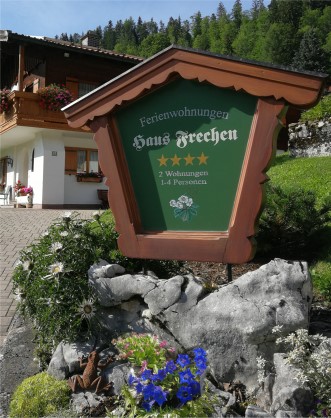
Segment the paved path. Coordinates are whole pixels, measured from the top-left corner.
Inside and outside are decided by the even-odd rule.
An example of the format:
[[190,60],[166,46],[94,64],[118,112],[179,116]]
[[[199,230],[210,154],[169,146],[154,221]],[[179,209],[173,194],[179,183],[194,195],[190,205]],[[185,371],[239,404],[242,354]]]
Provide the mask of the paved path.
[[[27,246],[35,240],[58,218],[67,210],[33,209],[15,209],[11,207],[2,206],[0,209],[0,346],[2,346],[16,310],[16,302],[12,293],[12,285],[11,278],[15,263],[18,259],[20,250]],[[82,219],[90,218],[95,210],[75,210]]]

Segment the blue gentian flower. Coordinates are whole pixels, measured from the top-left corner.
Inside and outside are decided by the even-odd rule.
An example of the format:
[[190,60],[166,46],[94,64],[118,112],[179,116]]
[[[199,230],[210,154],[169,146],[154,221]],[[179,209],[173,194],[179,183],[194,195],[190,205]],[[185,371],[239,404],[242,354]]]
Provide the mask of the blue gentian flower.
[[131,387],[135,382],[136,384],[137,380],[135,376],[131,374],[130,374],[128,378],[128,382]]
[[194,379],[194,375],[192,373],[190,369],[186,369],[185,371],[181,372],[179,372],[180,383],[189,383]]
[[193,352],[195,356],[196,357],[206,357],[207,355],[206,351],[202,348],[195,348],[194,350],[193,348]]
[[152,400],[148,402],[146,401],[144,401],[141,406],[147,411],[149,412],[153,406],[155,402],[156,401]]
[[194,396],[201,395],[201,388],[200,383],[194,380],[192,380],[189,385],[191,389],[193,397]]
[[172,374],[176,371],[177,367],[173,360],[171,360],[166,363],[165,369],[167,373]]
[[176,395],[179,400],[183,403],[185,403],[193,399],[192,393],[192,389],[188,386],[181,386],[177,392]]
[[156,377],[157,377],[156,381],[157,380],[163,381],[166,377],[167,373],[165,369],[160,369],[157,374]]
[[177,364],[183,368],[187,366],[191,363],[191,361],[188,355],[184,354],[179,354],[177,360]]
[[141,380],[143,380],[143,381],[151,379],[152,375],[152,371],[148,369],[146,369],[146,371],[145,369],[141,375]]
[[138,394],[141,393],[142,393],[144,386],[144,385],[139,382],[138,382],[136,386],[135,385],[135,389]]
[[207,367],[206,360],[200,357],[195,359],[195,364],[198,370],[196,373],[197,375],[201,375],[206,369]]
[[143,388],[143,392],[144,400],[147,401],[151,400],[153,398],[155,389],[155,385],[152,383],[149,384]]
[[154,392],[154,396],[153,394],[154,399],[160,407],[161,406],[162,406],[165,401],[166,403],[167,399],[167,394],[165,391],[164,392],[160,386],[156,386]]

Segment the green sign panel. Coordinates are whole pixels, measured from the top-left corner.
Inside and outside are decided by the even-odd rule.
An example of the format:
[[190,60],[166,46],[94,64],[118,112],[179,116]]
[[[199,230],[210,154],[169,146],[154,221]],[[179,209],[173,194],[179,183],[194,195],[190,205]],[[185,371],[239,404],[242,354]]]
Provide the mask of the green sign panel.
[[152,92],[117,112],[116,119],[129,169],[144,231],[175,230],[173,231],[227,231],[232,211],[251,126],[257,103],[257,98],[244,93],[221,89],[211,85],[180,79]]

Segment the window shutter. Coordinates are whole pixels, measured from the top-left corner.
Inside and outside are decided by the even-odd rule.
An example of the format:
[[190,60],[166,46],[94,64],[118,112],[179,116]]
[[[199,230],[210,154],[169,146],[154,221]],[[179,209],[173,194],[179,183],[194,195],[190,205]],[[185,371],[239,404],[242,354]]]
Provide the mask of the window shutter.
[[67,77],[66,80],[66,88],[70,91],[72,95],[74,100],[76,100],[79,96],[78,89],[79,91],[79,86],[78,79],[73,78],[71,77]]
[[77,170],[77,151],[75,150],[66,148],[65,151],[65,174],[76,174]]

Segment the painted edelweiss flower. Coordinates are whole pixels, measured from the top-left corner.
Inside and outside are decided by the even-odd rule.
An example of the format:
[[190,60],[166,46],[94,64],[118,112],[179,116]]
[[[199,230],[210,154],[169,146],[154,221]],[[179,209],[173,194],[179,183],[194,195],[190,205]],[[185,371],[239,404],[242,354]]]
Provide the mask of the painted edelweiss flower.
[[78,309],[78,313],[82,316],[81,317],[86,319],[89,320],[95,315],[96,309],[95,304],[94,306],[95,301],[91,299],[86,300],[86,299],[79,305]]
[[49,270],[52,275],[56,275],[64,271],[64,267],[63,263],[59,262],[57,262],[53,264],[49,267]]
[[51,251],[54,253],[60,251],[63,247],[63,245],[59,242],[54,242],[51,246]]

